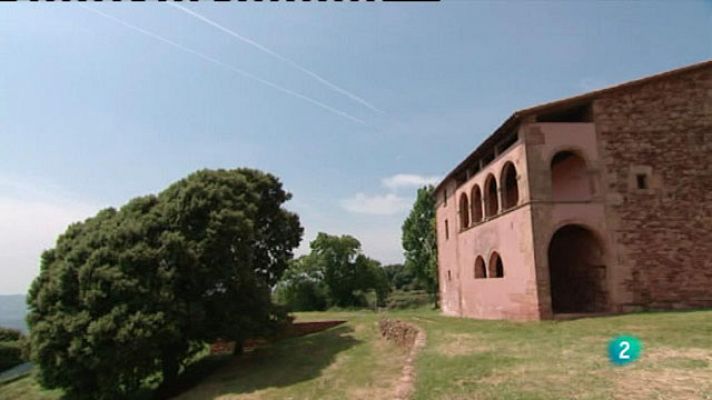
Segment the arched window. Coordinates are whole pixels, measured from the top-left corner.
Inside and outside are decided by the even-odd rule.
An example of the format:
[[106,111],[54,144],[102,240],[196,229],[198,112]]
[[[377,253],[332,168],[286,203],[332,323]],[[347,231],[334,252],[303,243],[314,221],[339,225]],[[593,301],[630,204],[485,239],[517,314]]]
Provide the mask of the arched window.
[[485,179],[485,216],[489,217],[496,215],[499,209],[497,183],[495,177],[491,174]]
[[474,269],[474,278],[477,279],[482,279],[487,277],[485,263],[482,257],[478,256],[475,262]]
[[502,260],[498,253],[494,252],[490,257],[489,266],[489,277],[494,278],[500,278],[504,277],[504,269]]
[[513,163],[507,162],[503,168],[500,181],[501,182],[503,191],[502,196],[503,210],[515,207],[519,200],[519,196],[517,178],[517,172]]
[[587,172],[586,162],[583,158],[571,151],[560,151],[552,158],[551,165],[551,179],[552,201],[586,201],[591,199],[591,184]]
[[471,214],[472,222],[475,223],[482,221],[483,217],[482,204],[482,196],[481,191],[478,185],[475,185],[472,190],[471,195]]
[[469,204],[467,196],[465,193],[462,193],[460,197],[459,207],[460,219],[460,225],[461,223],[460,229],[463,230],[469,227]]

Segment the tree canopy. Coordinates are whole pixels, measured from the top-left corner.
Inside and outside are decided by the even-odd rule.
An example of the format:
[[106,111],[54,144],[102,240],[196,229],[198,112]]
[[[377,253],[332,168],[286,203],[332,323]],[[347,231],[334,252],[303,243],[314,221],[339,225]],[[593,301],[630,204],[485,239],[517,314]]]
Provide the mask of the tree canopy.
[[358,307],[366,305],[365,293],[375,292],[378,303],[383,304],[390,288],[385,273],[379,262],[364,255],[361,250],[361,244],[357,239],[348,235],[338,236],[320,233],[310,244],[311,252],[295,261],[277,287],[277,296],[281,302],[289,305],[296,310],[316,310],[331,306],[342,307]]
[[424,289],[421,282],[415,278],[414,272],[410,269],[406,268],[404,264],[391,264],[383,266],[383,268],[390,285],[393,290],[406,290],[404,291]]
[[435,226],[435,201],[432,186],[425,186],[418,190],[416,199],[411,210],[402,227],[402,242],[405,258],[405,268],[413,272],[416,278],[435,301],[437,297],[437,246]]
[[281,315],[270,302],[270,287],[279,280],[302,236],[302,228],[297,216],[281,207],[290,197],[276,177],[253,169],[201,170],[173,184],[159,194],[135,198],[119,209],[109,208],[82,222],[73,224],[58,239],[55,247],[42,253],[40,274],[32,284],[28,300],[32,358],[39,367],[39,380],[47,388],[64,388],[70,397],[101,399],[124,398],[144,384],[147,378],[161,373],[164,380],[169,382],[176,377],[182,363],[206,342],[221,338],[240,342],[249,337],[267,333],[280,321]]

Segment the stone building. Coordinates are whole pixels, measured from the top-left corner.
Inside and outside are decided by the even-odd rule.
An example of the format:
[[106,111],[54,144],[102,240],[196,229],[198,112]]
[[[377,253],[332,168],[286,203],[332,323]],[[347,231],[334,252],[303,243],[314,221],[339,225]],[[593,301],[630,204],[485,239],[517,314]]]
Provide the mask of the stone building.
[[551,319],[557,314],[625,312],[646,309],[680,309],[712,306],[712,60],[589,93],[517,111],[436,186],[439,279],[442,310],[445,314],[486,319]]

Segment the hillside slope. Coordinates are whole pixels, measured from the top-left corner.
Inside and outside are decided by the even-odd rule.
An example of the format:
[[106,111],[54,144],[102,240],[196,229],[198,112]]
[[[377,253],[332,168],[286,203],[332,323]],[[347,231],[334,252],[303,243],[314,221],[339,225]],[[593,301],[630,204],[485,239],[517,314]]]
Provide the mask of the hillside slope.
[[27,326],[25,320],[25,316],[27,312],[26,299],[25,295],[21,294],[17,295],[0,295],[0,326],[18,329],[24,332],[27,332]]
[[[708,400],[712,398],[712,311],[646,313],[565,321],[524,322],[484,321],[445,317],[427,309],[391,313],[353,312],[298,313],[298,320],[348,320],[347,324],[314,334],[286,340],[229,362],[180,395],[178,399],[311,399],[316,398],[390,400],[405,356],[380,338],[376,326],[378,319],[385,316],[415,323],[427,332],[427,344],[417,356],[414,399],[621,399],[632,400],[655,399],[691,399]],[[641,359],[626,367],[613,366],[608,360],[606,351],[609,340],[620,333],[638,336],[644,345]],[[19,394],[28,399],[54,400],[59,393],[39,390],[32,378],[25,378],[7,385],[0,385],[0,399],[14,398]]]

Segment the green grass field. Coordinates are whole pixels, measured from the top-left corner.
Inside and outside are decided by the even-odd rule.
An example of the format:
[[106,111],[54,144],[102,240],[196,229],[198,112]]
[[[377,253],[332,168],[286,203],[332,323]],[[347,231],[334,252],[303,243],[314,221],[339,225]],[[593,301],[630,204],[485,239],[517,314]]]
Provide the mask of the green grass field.
[[[526,322],[479,321],[440,316],[436,311],[414,310],[383,314],[366,311],[350,312],[298,313],[298,320],[346,319],[349,323],[315,334],[285,340],[240,358],[230,360],[181,394],[178,399],[392,399],[405,353],[380,339],[376,324],[379,318],[386,315],[415,323],[427,331],[427,344],[416,359],[415,399],[712,399],[712,311],[652,313],[562,321]],[[644,349],[640,360],[626,367],[613,367],[607,359],[606,348],[610,338],[623,333],[635,335],[643,341]],[[30,377],[0,387],[0,399],[58,399],[59,393],[41,391]]]

